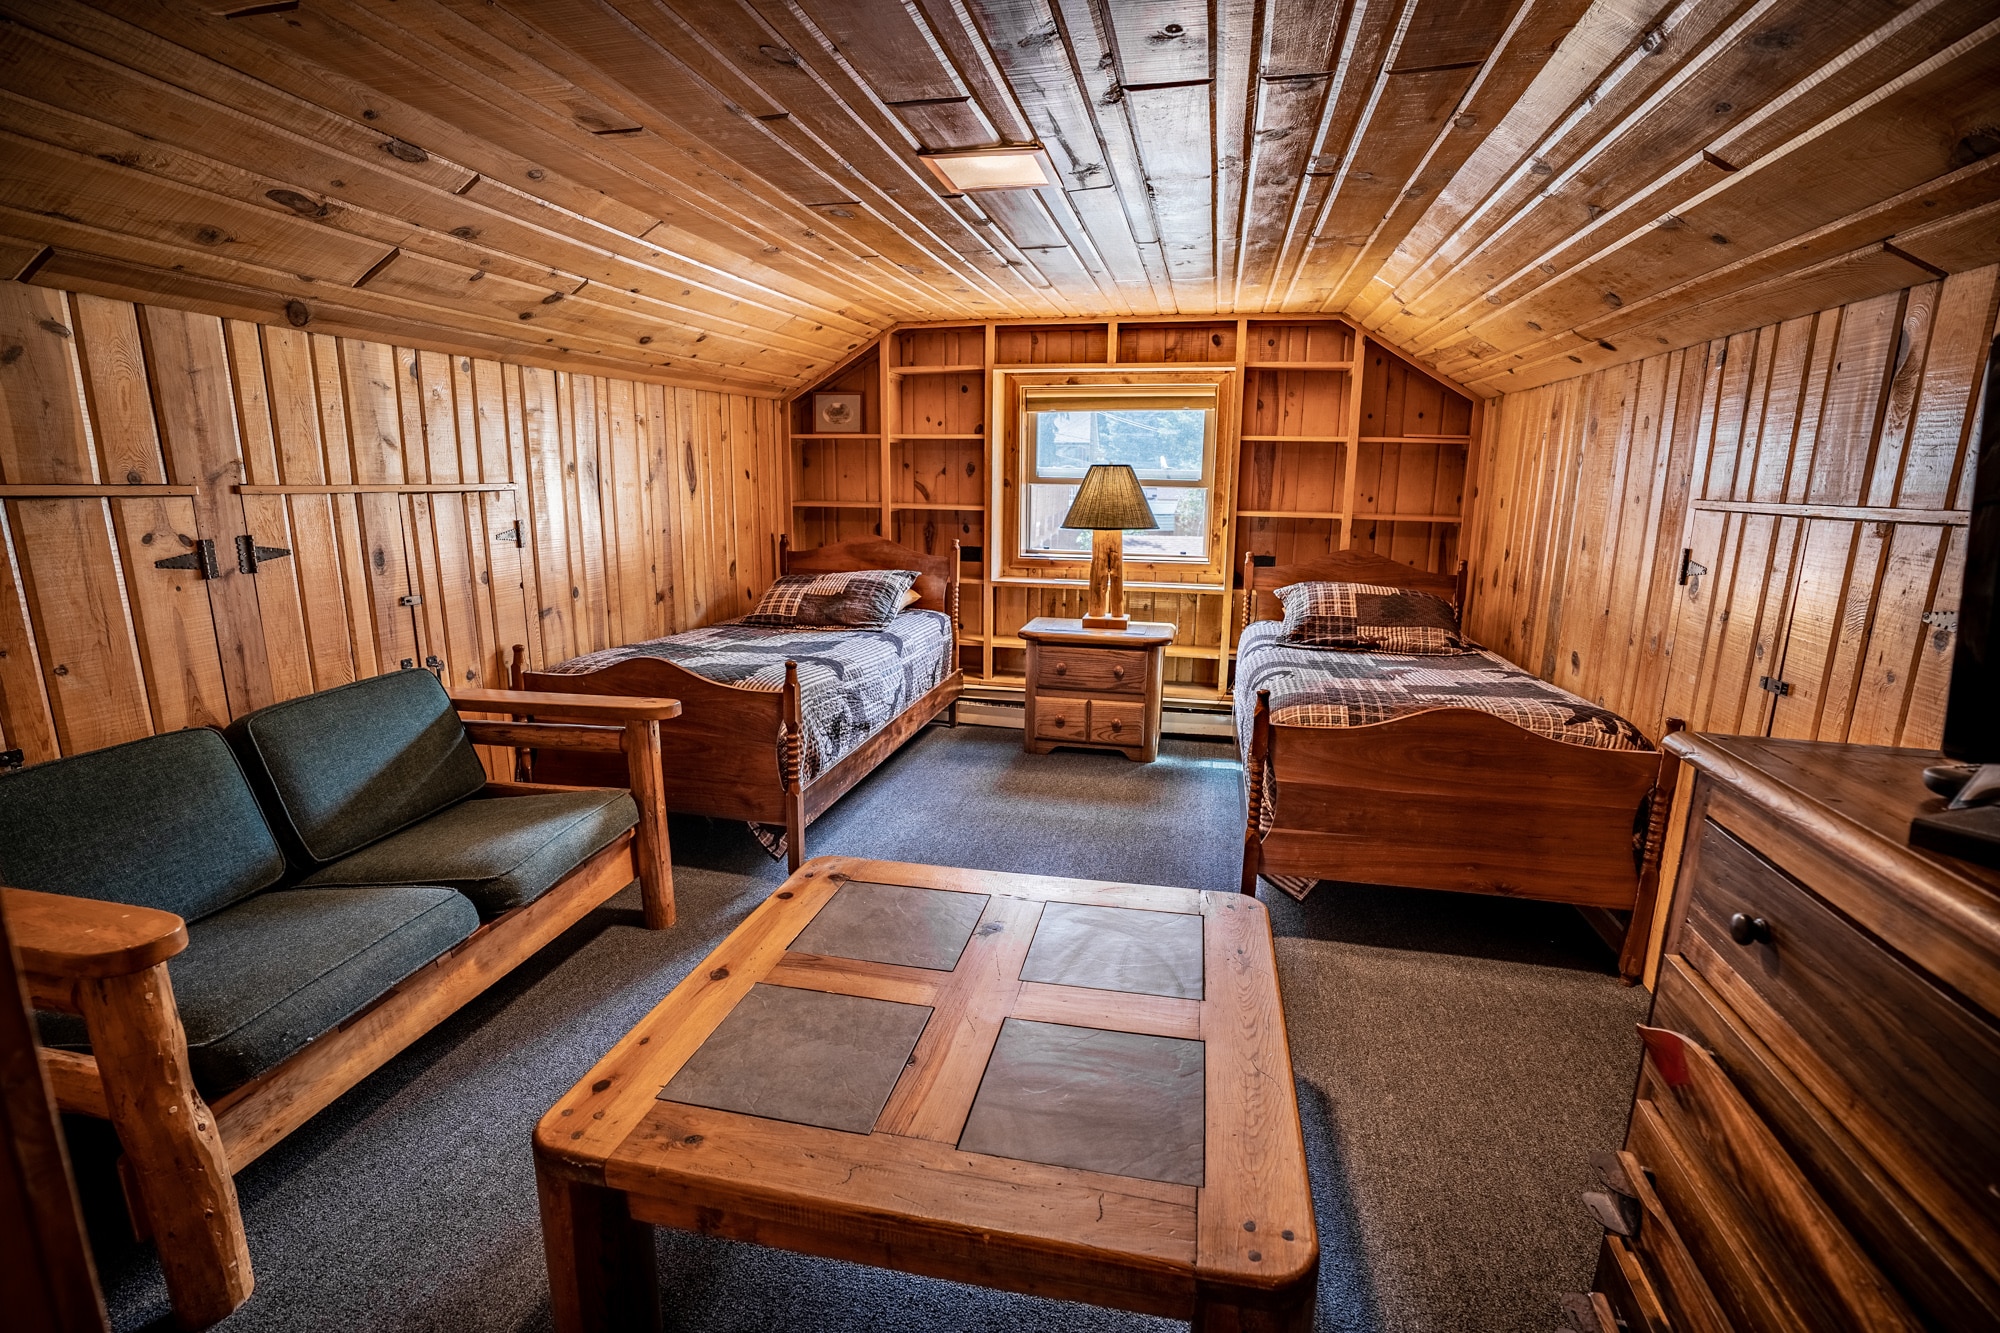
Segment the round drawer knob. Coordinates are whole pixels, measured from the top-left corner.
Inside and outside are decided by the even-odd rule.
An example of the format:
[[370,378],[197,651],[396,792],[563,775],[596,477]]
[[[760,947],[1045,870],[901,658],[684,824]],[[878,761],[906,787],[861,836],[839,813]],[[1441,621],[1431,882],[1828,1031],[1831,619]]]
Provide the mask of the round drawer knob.
[[1058,715],[1054,720],[1054,726],[1059,729],[1063,728],[1066,724],[1066,719]]
[[1114,720],[1111,724],[1111,731],[1115,734],[1122,732],[1122,721]]
[[1055,667],[1054,673],[1058,676],[1066,675],[1067,671],[1067,664],[1059,662]]
[[1760,941],[1771,942],[1771,932],[1769,923],[1765,918],[1752,916],[1745,913],[1736,913],[1731,916],[1729,923],[1729,932],[1732,939],[1740,945],[1747,946]]
[[1123,665],[1116,665],[1113,669],[1113,675],[1115,679],[1121,680],[1124,678],[1126,669]]

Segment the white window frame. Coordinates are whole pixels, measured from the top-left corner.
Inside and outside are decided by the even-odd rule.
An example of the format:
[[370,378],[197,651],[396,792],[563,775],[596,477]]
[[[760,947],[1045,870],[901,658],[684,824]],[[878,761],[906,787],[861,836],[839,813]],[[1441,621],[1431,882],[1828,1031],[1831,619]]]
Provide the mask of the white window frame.
[[1076,485],[1081,477],[1044,475],[1040,470],[1035,419],[1042,411],[1199,409],[1205,413],[1201,473],[1196,479],[1157,479],[1140,476],[1141,487],[1201,490],[1206,493],[1207,531],[1201,553],[1188,555],[1133,555],[1127,559],[1148,563],[1207,566],[1212,559],[1208,549],[1220,516],[1216,511],[1216,463],[1222,404],[1220,384],[1024,385],[1020,395],[1019,449],[1022,491],[1014,537],[1015,555],[1024,560],[1070,563],[1089,558],[1087,552],[1049,550],[1030,546],[1032,511],[1026,488],[1038,485]]

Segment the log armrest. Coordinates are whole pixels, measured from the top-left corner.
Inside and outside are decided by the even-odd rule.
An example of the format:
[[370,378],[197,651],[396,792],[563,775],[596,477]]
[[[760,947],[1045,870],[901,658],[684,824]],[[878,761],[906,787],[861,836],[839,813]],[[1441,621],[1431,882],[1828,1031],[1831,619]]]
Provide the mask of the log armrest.
[[451,703],[462,712],[492,712],[512,714],[550,714],[577,721],[620,723],[635,721],[661,721],[677,717],[683,709],[676,699],[515,690],[463,690],[450,693]]
[[188,945],[185,922],[175,914],[161,910],[73,896],[0,887],[0,905],[27,972],[62,979],[110,978],[142,972],[182,952]]

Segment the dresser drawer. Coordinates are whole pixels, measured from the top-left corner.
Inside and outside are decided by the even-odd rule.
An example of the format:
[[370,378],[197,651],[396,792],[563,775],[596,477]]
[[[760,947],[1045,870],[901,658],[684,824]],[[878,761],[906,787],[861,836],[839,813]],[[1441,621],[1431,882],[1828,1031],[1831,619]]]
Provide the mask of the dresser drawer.
[[1809,1182],[1787,1151],[1710,1055],[1694,1041],[1665,1029],[1645,1029],[1648,1050],[1642,1069],[1627,1149],[1644,1169],[1702,1271],[1710,1276],[1711,1291],[1737,1327],[1839,1333],[1916,1333],[1922,1327],[1904,1300]]
[[1783,1063],[1944,1227],[1993,1268],[2000,1253],[2000,1101],[2000,1033],[1710,819],[1700,825],[1685,916],[1676,948]]
[[1084,700],[1038,698],[1036,702],[1036,717],[1035,734],[1037,738],[1054,741],[1082,741],[1087,739],[1086,717],[1088,705]]
[[1094,699],[1089,703],[1089,739],[1095,742],[1124,745],[1138,745],[1143,744],[1146,708],[1144,703]]
[[1057,690],[1099,694],[1126,694],[1141,695],[1145,692],[1148,655],[1145,651],[1065,648],[1058,646],[1044,646],[1037,649],[1038,664],[1035,686],[1039,690]]

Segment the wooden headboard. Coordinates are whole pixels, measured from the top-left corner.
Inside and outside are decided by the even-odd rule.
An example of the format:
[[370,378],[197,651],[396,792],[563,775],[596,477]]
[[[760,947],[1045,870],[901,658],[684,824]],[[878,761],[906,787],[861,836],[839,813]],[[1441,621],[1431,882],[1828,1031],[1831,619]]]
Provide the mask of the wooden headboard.
[[1244,601],[1240,629],[1259,617],[1266,603],[1276,608],[1275,590],[1295,582],[1351,582],[1403,588],[1444,597],[1463,615],[1466,586],[1466,565],[1462,560],[1453,575],[1420,570],[1372,552],[1339,551],[1317,560],[1288,565],[1256,565],[1254,555],[1246,554],[1243,575]]
[[925,555],[892,540],[877,537],[845,540],[802,551],[792,550],[788,535],[778,536],[778,562],[780,574],[833,572],[868,569],[897,569],[918,571],[919,576],[913,587],[919,596],[918,607],[945,612],[956,626],[959,622],[959,595],[960,543],[954,539],[949,555]]

